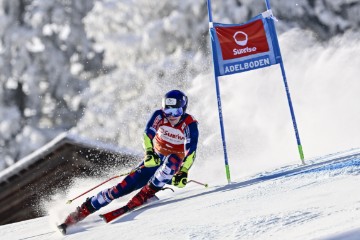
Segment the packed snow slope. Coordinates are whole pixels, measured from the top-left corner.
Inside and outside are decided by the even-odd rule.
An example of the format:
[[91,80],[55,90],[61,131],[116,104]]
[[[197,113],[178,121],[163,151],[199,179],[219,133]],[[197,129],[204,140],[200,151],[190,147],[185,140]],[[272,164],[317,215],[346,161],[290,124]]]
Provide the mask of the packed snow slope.
[[[72,195],[78,194],[83,190],[73,186],[72,191],[58,197],[58,202],[49,203],[44,207],[51,211],[50,216],[40,218],[7,225],[0,226],[0,234],[2,239],[10,240],[31,239],[177,239],[290,239],[320,239],[324,240],[347,239],[360,239],[360,192],[358,188],[360,180],[360,149],[353,149],[348,151],[309,160],[307,165],[289,165],[267,172],[234,180],[231,184],[220,185],[209,176],[193,174],[189,177],[201,181],[207,181],[210,186],[206,188],[190,182],[185,189],[175,189],[174,193],[170,191],[163,191],[158,194],[160,201],[130,214],[109,224],[104,223],[97,214],[111,210],[125,203],[127,199],[116,201],[69,230],[68,235],[62,236],[55,228],[56,224],[72,209],[81,202],[74,202],[72,206],[65,208],[65,200]],[[97,181],[83,183],[88,187]]]

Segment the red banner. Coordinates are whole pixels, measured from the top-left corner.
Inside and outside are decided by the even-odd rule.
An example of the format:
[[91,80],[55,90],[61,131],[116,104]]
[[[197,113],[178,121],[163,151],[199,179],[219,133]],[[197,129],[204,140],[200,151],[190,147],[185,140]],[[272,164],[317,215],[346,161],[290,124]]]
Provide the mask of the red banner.
[[252,22],[240,26],[226,27],[221,27],[219,26],[215,27],[216,33],[218,37],[222,53],[223,60],[227,60],[239,58],[259,53],[268,52],[269,48],[266,35],[264,28],[263,21],[259,19]]

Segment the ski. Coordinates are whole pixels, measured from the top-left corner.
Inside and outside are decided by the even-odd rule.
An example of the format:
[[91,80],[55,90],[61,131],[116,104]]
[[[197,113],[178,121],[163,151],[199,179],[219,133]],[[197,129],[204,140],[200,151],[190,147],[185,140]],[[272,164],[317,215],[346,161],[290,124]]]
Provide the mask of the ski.
[[112,211],[108,212],[104,214],[100,214],[99,216],[107,223],[119,217],[124,215],[124,214],[129,212],[131,211],[127,206],[123,206],[123,207],[116,209]]
[[134,211],[142,208],[148,206],[148,205],[158,201],[160,199],[155,195],[154,197],[150,198],[147,202],[140,206],[136,208],[132,209],[130,209],[126,206],[121,207],[112,211],[103,214],[98,215],[107,223],[108,223],[116,219],[124,216]]

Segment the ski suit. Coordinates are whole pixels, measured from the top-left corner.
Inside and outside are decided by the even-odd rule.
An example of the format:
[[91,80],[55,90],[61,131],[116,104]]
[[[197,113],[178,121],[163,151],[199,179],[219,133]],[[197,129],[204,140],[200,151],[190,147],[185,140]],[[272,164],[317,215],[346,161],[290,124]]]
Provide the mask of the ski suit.
[[[159,166],[147,168],[143,167],[127,176],[119,183],[111,188],[103,190],[91,198],[91,205],[97,210],[107,205],[113,200],[130,193],[135,190],[139,189],[146,185],[149,181],[155,186],[161,188],[167,183],[171,183],[172,177],[182,166],[189,170],[195,159],[195,154],[198,141],[198,130],[197,121],[190,115],[186,113],[182,115],[180,121],[173,127],[165,116],[162,110],[160,109],[155,111],[147,123],[144,133],[144,149],[152,147],[155,153],[160,157],[161,163]],[[138,166],[144,165],[143,160]]]

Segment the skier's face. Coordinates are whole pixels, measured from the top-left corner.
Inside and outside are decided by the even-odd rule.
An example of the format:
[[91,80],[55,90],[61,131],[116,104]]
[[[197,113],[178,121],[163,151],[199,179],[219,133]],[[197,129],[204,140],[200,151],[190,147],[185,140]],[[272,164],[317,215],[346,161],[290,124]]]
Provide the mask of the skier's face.
[[171,124],[172,125],[174,126],[175,125],[180,121],[181,116],[176,117],[172,116],[168,116],[167,118]]

